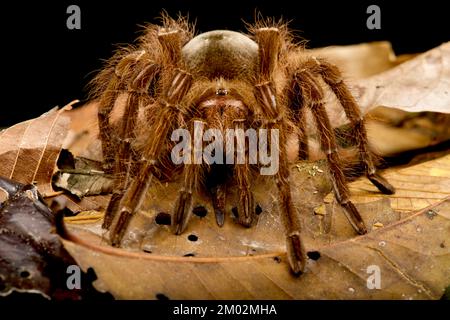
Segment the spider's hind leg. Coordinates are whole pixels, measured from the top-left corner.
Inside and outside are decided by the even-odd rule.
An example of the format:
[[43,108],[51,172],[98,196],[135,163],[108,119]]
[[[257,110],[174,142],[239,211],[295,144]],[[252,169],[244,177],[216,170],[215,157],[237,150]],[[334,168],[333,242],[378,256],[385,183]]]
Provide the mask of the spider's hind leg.
[[364,119],[358,106],[353,96],[347,86],[344,82],[341,73],[337,67],[324,60],[314,58],[308,63],[313,64],[312,69],[318,73],[330,87],[340,102],[345,112],[353,127],[353,132],[359,148],[361,158],[363,162],[368,179],[384,194],[391,194],[395,193],[395,189],[387,180],[377,173],[376,167],[373,160],[373,156],[371,151],[369,148],[367,134],[364,123]]
[[290,105],[293,112],[293,117],[298,131],[297,135],[298,139],[298,160],[306,160],[309,158],[308,139],[306,123],[306,112],[305,103],[304,99],[301,94],[301,87],[299,82],[293,79],[289,88],[288,95],[288,100],[290,101]]
[[317,132],[323,152],[326,154],[335,197],[340,206],[344,209],[345,215],[352,226],[359,234],[363,234],[367,233],[367,229],[361,216],[356,208],[349,198],[350,194],[343,171],[343,166],[339,155],[335,136],[323,102],[323,91],[313,74],[307,69],[302,69],[295,74],[296,81],[301,85],[302,90],[301,92],[307,101],[317,126]]

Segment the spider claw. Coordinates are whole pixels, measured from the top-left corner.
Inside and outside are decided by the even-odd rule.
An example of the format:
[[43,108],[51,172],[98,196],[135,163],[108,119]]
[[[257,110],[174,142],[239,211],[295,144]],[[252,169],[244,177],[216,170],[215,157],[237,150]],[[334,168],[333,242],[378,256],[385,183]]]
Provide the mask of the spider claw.
[[216,222],[219,227],[222,227],[224,225],[225,217],[224,211],[223,211],[220,209],[215,209],[215,214]]
[[191,213],[192,211],[192,193],[183,190],[179,192],[179,194],[175,206],[173,218],[173,234],[180,235],[185,229]]
[[306,259],[305,252],[302,241],[301,241],[299,232],[293,232],[287,236],[286,241],[287,239],[287,256],[291,271],[294,276],[299,276],[305,271],[306,263]]
[[368,175],[368,179],[384,194],[386,194],[390,195],[395,193],[395,189],[385,178],[378,174],[377,173],[373,173]]
[[357,209],[351,201],[349,201],[345,203],[341,203],[341,205],[348,220],[357,233],[361,235],[365,234],[368,232],[364,222],[360,214]]
[[113,194],[108,204],[108,206],[105,212],[104,221],[103,219],[102,228],[108,230],[109,230],[116,214],[119,208],[120,201],[122,198],[123,194],[121,193],[113,193]]
[[255,214],[255,205],[253,195],[251,192],[247,192],[249,193],[244,193],[241,195],[238,207],[238,220],[240,224],[246,227],[251,227]]
[[224,225],[225,217],[226,191],[226,186],[224,185],[218,185],[217,187],[212,190],[212,199],[216,222],[219,227],[221,227]]
[[110,234],[110,241],[112,246],[116,247],[120,247],[121,242],[123,238],[127,228],[131,220],[132,215],[131,210],[130,210],[125,207],[119,212],[119,217],[111,233]]

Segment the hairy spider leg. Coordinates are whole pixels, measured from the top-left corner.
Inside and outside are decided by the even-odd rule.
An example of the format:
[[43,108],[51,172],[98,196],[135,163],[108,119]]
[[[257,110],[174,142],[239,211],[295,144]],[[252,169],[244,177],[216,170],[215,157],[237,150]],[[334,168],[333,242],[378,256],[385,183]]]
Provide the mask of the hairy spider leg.
[[258,82],[255,86],[255,93],[261,107],[263,120],[263,126],[270,130],[273,129],[278,129],[280,133],[279,138],[279,148],[280,160],[279,169],[275,179],[278,190],[279,204],[280,210],[286,233],[287,249],[287,256],[292,271],[294,275],[299,275],[304,272],[306,261],[306,257],[304,247],[301,238],[301,227],[297,212],[293,204],[290,183],[290,171],[286,151],[286,133],[287,127],[285,121],[285,110],[282,110],[282,105],[278,103],[278,99],[273,80],[273,73],[277,63],[278,56],[282,42],[278,28],[269,28],[265,27],[255,30],[255,34],[256,40],[259,46],[259,67]]
[[181,46],[182,30],[175,29],[173,30],[161,29],[158,35],[158,39],[160,43],[165,56],[167,58],[165,67],[169,74],[168,79],[163,79],[165,86],[163,90],[162,96],[158,98],[156,102],[159,107],[155,109],[158,114],[156,123],[150,123],[148,139],[144,153],[144,158],[137,175],[127,188],[122,198],[118,207],[118,216],[116,224],[110,232],[110,239],[113,246],[119,246],[128,225],[132,217],[140,207],[153,178],[153,172],[158,161],[158,159],[172,127],[169,123],[173,123],[174,119],[178,119],[179,114],[185,112],[180,104],[181,101],[188,91],[192,83],[192,75],[183,70],[178,67],[181,55]]

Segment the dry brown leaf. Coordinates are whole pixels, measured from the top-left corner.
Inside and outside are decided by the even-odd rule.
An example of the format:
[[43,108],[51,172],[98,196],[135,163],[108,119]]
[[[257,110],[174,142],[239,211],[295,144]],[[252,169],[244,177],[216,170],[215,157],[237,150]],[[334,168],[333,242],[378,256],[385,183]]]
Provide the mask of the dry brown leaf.
[[[391,203],[391,207],[396,211],[401,213],[403,217],[410,215],[415,211],[423,209],[450,196],[450,155],[448,155],[437,159],[412,166],[403,168],[386,170],[384,175],[396,188],[396,193],[389,197]],[[371,202],[385,197],[378,194],[377,189],[364,178],[350,184],[350,189],[352,193],[352,198],[356,203]]]
[[309,50],[311,54],[324,57],[339,66],[345,76],[352,86],[361,108],[365,110],[379,106],[397,107],[408,112],[430,111],[450,113],[448,88],[450,83],[450,43],[446,43],[423,54],[411,54],[396,56],[389,42],[382,41],[344,46],[333,46]]
[[107,175],[103,170],[101,162],[89,160],[89,159],[76,157],[64,148],[64,152],[61,154],[58,167],[59,171],[54,174],[53,180],[53,184],[57,187],[75,196],[80,199],[89,196],[111,193],[113,188],[113,180],[111,175]]
[[[71,106],[78,101],[74,101],[60,110],[56,108],[51,110],[39,117],[15,125],[0,132],[0,169],[0,175],[14,180],[21,183],[35,183],[40,193],[46,198],[46,202],[50,203],[55,200],[64,203],[68,209],[75,213],[85,210],[101,210],[105,208],[109,200],[109,196],[99,195],[79,199],[69,197],[60,191],[54,191],[52,185],[52,178],[57,169],[56,163],[63,146],[70,146],[71,142],[79,140],[74,135],[85,137],[87,128],[93,128],[87,120],[86,114],[82,114],[78,117],[72,118]],[[87,150],[80,146],[76,150],[94,155],[93,160],[101,159],[101,151],[100,144],[94,133],[90,138],[91,149]],[[89,114],[95,120],[97,115]],[[77,108],[76,110],[88,110],[84,108]],[[83,122],[84,128],[79,124]],[[75,127],[78,131],[73,130]]]
[[[304,226],[303,236],[307,250],[316,258],[319,250],[321,257],[317,260],[309,260],[306,273],[298,279],[290,275],[286,262],[284,238],[274,194],[276,189],[270,182],[260,179],[256,183],[256,200],[264,210],[256,226],[248,229],[237,226],[230,213],[223,229],[215,225],[212,209],[206,197],[199,195],[196,201],[207,209],[208,214],[204,217],[193,216],[186,232],[180,236],[172,235],[167,226],[157,224],[155,220],[159,212],[171,212],[177,188],[176,184],[158,185],[151,190],[148,207],[132,221],[125,243],[130,249],[118,249],[107,246],[101,237],[100,223],[77,225],[69,225],[73,241],[64,241],[65,246],[83,268],[93,267],[99,278],[96,283],[97,289],[110,292],[118,299],[155,299],[157,294],[163,294],[172,299],[406,299],[439,299],[450,281],[450,198],[450,155],[409,168],[388,171],[386,175],[399,192],[391,197],[376,193],[365,178],[351,184],[353,199],[367,224],[376,226],[368,235],[356,237],[344,216],[329,197],[325,214],[314,214],[313,207],[321,205],[323,197],[330,189],[321,162],[315,164],[301,163],[292,170],[294,203],[298,207]],[[367,289],[366,283],[369,276],[367,267],[377,265],[381,271],[382,287],[378,290]],[[227,205],[227,213],[236,199],[236,188],[232,188],[233,193]]]
[[[396,189],[396,193],[388,198],[386,196],[379,194],[378,190],[366,179],[360,179],[349,184],[350,190],[352,194],[352,201],[368,215],[372,211],[371,218],[365,220],[368,225],[373,227],[377,223],[382,223],[385,225],[392,222],[393,216],[403,219],[427,207],[444,200],[450,196],[450,155],[445,156],[434,160],[403,168],[388,169],[384,173],[384,177],[394,185]],[[341,220],[339,221],[335,219],[343,214],[341,208],[337,205],[332,194],[328,194],[324,200],[326,211],[334,219],[322,228],[332,229],[334,238],[346,239],[353,234],[353,230]],[[388,206],[383,205],[388,200]],[[446,235],[450,239],[450,233]]]
[[77,172],[75,171],[70,173],[68,172],[59,172],[56,176],[55,186],[63,189],[80,198],[86,197],[86,196],[102,194],[111,192],[113,187],[113,179],[105,177],[106,176],[102,173]]
[[[450,43],[445,43],[438,47],[419,55],[406,55],[395,57],[390,44],[386,42],[376,42],[374,43],[345,46],[335,46],[311,50],[312,54],[322,56],[337,64],[343,72],[345,78],[363,113],[367,113],[374,108],[381,106],[400,109],[409,112],[417,112],[426,111],[433,112],[450,113]],[[326,110],[333,120],[333,126],[338,127],[349,122],[334,94],[326,93]]]
[[[380,155],[391,156],[402,152],[431,146],[450,139],[450,116],[437,122],[432,120],[439,117],[441,113],[450,114],[450,43],[446,43],[421,55],[405,55],[396,57],[389,42],[375,42],[346,46],[335,46],[310,50],[310,54],[324,57],[339,66],[363,113],[368,113],[368,134],[371,145]],[[327,111],[332,120],[334,128],[347,124],[348,120],[340,104],[334,94],[327,91],[325,99]],[[397,126],[379,117],[379,111],[375,110],[379,106],[386,106],[384,114],[388,116],[402,114],[408,117],[421,117],[422,123],[416,122],[414,127]],[[314,133],[314,127],[311,115],[307,114],[308,131]],[[430,116],[421,116],[413,113],[427,110]],[[317,156],[317,143],[311,154]],[[435,126],[431,128],[425,120],[431,121]],[[372,121],[374,113],[378,120]]]
[[378,106],[386,106],[398,108],[411,112],[431,111],[445,113],[450,113],[450,41],[438,47],[424,53],[398,66],[380,74],[375,75],[371,77],[357,80],[353,84],[354,93],[362,109],[366,110]]
[[53,196],[44,198],[46,202],[49,206],[55,201],[62,204],[69,210],[73,213],[78,213],[84,211],[97,210],[104,210],[107,206],[109,202],[110,195],[100,195],[90,196],[79,199],[75,197],[71,197],[70,195],[61,193],[56,193]]
[[97,161],[102,161],[101,143],[98,137],[99,128],[97,119],[98,107],[97,103],[94,101],[82,106],[66,111],[65,115],[70,118],[70,129],[66,140],[62,148],[69,150],[76,157],[82,157]]
[[[392,58],[393,53],[388,43],[376,43],[372,45],[361,45],[345,47],[332,47],[329,52],[325,51],[329,58],[333,60],[349,75],[351,86],[362,110],[367,113],[367,127],[370,144],[377,153],[383,156],[392,156],[407,151],[429,147],[450,139],[450,96],[449,92],[450,78],[450,42],[417,56],[404,58]],[[333,117],[335,125],[347,123],[346,116],[332,95],[329,100],[328,110]],[[359,58],[375,61],[371,69],[375,75],[364,79],[364,71],[360,71],[360,67],[364,70],[364,65]],[[353,66],[352,59],[356,60],[356,66],[354,71],[348,69]],[[418,113],[420,111],[428,111],[424,114]],[[375,108],[379,105],[388,106]],[[378,53],[381,57],[376,59]]]
[[363,43],[354,45],[338,46],[332,46],[309,50],[308,52],[315,56],[320,56],[339,66],[339,67],[346,77],[353,79],[363,78],[377,74],[387,70],[399,64],[390,42],[384,41],[379,42]]
[[[372,147],[380,155],[385,156],[394,156],[408,151],[415,150],[437,145],[438,144],[450,140],[450,114],[431,113],[421,114],[413,114],[397,109],[379,107],[370,112],[366,123],[366,127],[369,140]],[[375,119],[377,111],[382,108],[385,109],[384,114],[394,114],[398,111],[404,112],[405,118],[399,123],[390,123],[382,119]]]
[[352,45],[336,46],[330,46],[308,50],[308,52],[314,56],[320,56],[325,58],[338,66],[347,79],[357,79],[366,78],[381,73],[414,58],[419,54],[404,54],[397,56],[393,50],[391,42],[385,41],[378,41],[376,42],[364,43]]
[[55,108],[37,118],[17,124],[0,132],[0,161],[2,165],[0,167],[0,175],[24,184],[32,183],[36,183],[41,194],[46,195],[54,193],[51,185],[51,180],[61,148],[63,142],[69,128],[69,118],[63,115],[61,111]]

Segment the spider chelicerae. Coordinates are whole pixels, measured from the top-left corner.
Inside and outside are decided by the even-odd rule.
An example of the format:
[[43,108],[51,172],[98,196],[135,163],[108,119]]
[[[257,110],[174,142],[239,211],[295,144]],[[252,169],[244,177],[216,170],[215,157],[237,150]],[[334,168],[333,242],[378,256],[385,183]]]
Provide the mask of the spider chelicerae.
[[[352,131],[368,179],[383,193],[392,194],[394,189],[376,170],[368,142],[362,114],[336,66],[323,59],[310,56],[301,43],[296,42],[284,23],[263,19],[248,27],[248,34],[222,30],[211,31],[194,36],[193,27],[183,18],[174,19],[163,15],[161,26],[148,25],[136,45],[119,49],[93,81],[93,95],[100,100],[98,115],[105,171],[115,174],[114,191],[106,211],[103,228],[110,230],[110,241],[113,246],[119,246],[132,217],[140,208],[151,183],[181,176],[182,186],[175,196],[171,222],[174,234],[183,233],[193,209],[193,194],[204,188],[211,196],[218,226],[224,224],[227,180],[233,178],[239,189],[239,199],[236,208],[239,223],[248,227],[255,223],[259,208],[252,193],[252,175],[257,174],[258,164],[238,163],[230,166],[207,163],[174,164],[170,157],[174,144],[170,136],[175,129],[184,128],[193,132],[194,122],[202,122],[206,127],[220,130],[253,128],[279,131],[276,147],[279,155],[279,168],[273,176],[278,190],[279,206],[286,234],[288,259],[292,272],[299,275],[304,271],[306,260],[301,237],[299,218],[293,205],[289,177],[290,172],[287,151],[287,138],[294,131],[298,137],[298,159],[308,159],[308,151],[305,111],[309,109],[315,121],[318,139],[327,160],[335,198],[342,208],[354,229],[360,234],[367,234],[367,229],[357,209],[349,199],[349,193],[332,126],[324,105],[324,83],[335,94],[352,126]],[[111,116],[116,108],[122,108],[122,119],[113,123]]]

